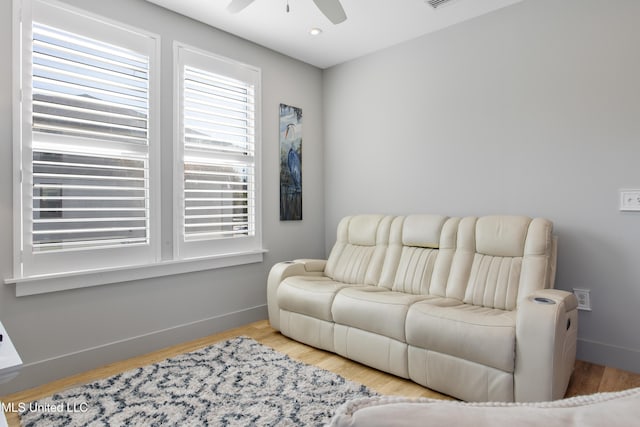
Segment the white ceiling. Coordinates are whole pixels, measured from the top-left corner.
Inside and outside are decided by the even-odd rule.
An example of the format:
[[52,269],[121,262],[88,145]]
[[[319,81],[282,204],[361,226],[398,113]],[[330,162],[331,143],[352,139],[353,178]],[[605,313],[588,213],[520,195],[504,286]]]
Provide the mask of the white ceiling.
[[[347,21],[334,26],[317,8],[312,0],[289,0],[290,12],[286,12],[287,0],[256,0],[240,13],[232,14],[225,9],[231,0],[146,0],[297,59],[321,68],[326,68],[346,61],[461,22],[518,2],[523,0],[452,0],[435,10],[424,0],[340,0],[347,16]],[[314,27],[322,28],[323,32],[318,36],[311,36],[308,31]]]

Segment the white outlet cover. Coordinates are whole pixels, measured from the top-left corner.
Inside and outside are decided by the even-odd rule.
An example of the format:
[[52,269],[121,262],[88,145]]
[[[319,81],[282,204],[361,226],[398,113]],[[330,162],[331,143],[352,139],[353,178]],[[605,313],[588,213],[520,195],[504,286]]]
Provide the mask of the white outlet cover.
[[640,211],[640,189],[620,189],[620,211]]
[[590,297],[590,289],[583,289],[573,288],[573,292],[576,296],[578,300],[578,310],[590,311],[592,310],[591,306]]

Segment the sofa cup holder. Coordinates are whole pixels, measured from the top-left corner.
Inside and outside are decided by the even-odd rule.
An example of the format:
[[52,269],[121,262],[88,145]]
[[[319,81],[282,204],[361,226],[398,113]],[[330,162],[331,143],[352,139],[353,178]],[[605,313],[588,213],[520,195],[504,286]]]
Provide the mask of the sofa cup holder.
[[535,297],[534,296],[533,301],[540,304],[555,304],[557,303],[553,300],[548,298],[542,297]]

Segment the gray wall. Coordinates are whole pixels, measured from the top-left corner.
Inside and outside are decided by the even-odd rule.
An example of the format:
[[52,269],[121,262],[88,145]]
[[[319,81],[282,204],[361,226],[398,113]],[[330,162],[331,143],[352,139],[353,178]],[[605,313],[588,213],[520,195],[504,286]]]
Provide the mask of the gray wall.
[[326,248],[334,244],[336,224],[342,216],[355,213],[440,213],[449,215],[522,214],[553,219],[559,240],[557,287],[567,290],[575,287],[591,289],[593,311],[579,313],[579,358],[640,372],[640,309],[640,213],[618,212],[618,188],[640,188],[640,32],[638,28],[639,0],[528,0],[450,28],[326,70],[324,74]]
[[[301,256],[324,257],[324,243],[322,112],[322,74],[320,70],[140,0],[69,0],[70,4],[158,34],[162,37],[162,122],[162,142],[164,151],[170,153],[172,141],[172,43],[174,39],[262,68],[263,83],[263,242],[267,252],[263,263],[55,293],[16,298],[14,285],[0,286],[0,317],[25,363],[25,368],[16,379],[0,387],[0,395],[29,387],[87,369],[258,320],[266,318],[266,279],[269,268],[276,262]],[[12,153],[11,54],[12,44],[11,1],[0,1],[0,51],[5,59],[0,66],[0,224],[0,270],[4,278],[12,276]],[[278,106],[282,102],[301,107],[304,113],[304,221],[283,223],[279,221],[279,181]],[[172,200],[163,200],[164,209],[170,209]],[[162,178],[169,187],[171,177],[170,172]],[[167,215],[163,219],[166,226],[171,217]]]
[[[363,212],[404,213],[416,212],[473,215],[499,213],[544,216],[553,220],[560,240],[558,288],[591,288],[593,312],[580,312],[579,358],[640,372],[640,336],[633,330],[640,322],[640,311],[634,308],[640,297],[640,214],[618,213],[618,188],[640,188],[640,175],[637,163],[640,158],[640,34],[636,25],[640,10],[638,0],[606,2],[591,0],[527,0],[511,7],[325,71],[319,70],[139,0],[68,0],[72,4],[162,35],[163,91],[171,94],[171,41],[175,39],[263,68],[263,217],[265,261],[259,264],[48,294],[16,298],[13,285],[0,288],[0,317],[27,365],[18,378],[0,387],[0,395],[111,362],[266,317],[265,278],[272,263],[297,257],[323,257],[334,242],[337,222],[344,215]],[[0,2],[0,49],[6,59],[0,66],[0,224],[0,267],[3,277],[12,276],[11,77],[11,1]],[[284,223],[278,221],[278,105],[281,101],[304,109],[304,221]],[[171,145],[170,97],[163,98],[163,145]]]

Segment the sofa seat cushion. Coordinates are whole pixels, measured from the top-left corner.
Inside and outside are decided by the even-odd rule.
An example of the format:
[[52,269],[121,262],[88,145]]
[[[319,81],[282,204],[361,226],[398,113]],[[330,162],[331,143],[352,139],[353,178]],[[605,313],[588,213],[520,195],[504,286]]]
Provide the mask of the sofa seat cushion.
[[414,295],[402,292],[395,292],[383,287],[371,286],[353,288],[344,288],[336,295],[332,309],[333,318],[336,323],[385,336],[405,343],[405,323],[407,311],[411,305],[419,301],[434,298],[426,295]]
[[510,373],[514,371],[515,357],[515,334],[516,312],[488,308],[466,304],[444,307],[424,301],[413,305],[407,314],[406,325],[407,343],[413,346],[461,358]]
[[355,285],[351,285],[336,281],[324,276],[293,276],[285,279],[278,288],[277,295],[279,309],[306,315],[318,319],[333,322],[331,309],[335,296],[341,289]]

